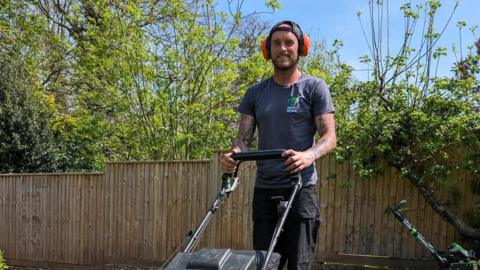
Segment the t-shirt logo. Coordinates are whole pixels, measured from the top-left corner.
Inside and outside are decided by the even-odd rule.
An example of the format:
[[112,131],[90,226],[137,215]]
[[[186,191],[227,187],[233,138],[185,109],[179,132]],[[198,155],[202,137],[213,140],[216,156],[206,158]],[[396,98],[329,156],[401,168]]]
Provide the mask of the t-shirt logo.
[[290,113],[291,112],[298,112],[299,102],[299,98],[296,96],[290,96],[287,103],[287,109],[286,111]]

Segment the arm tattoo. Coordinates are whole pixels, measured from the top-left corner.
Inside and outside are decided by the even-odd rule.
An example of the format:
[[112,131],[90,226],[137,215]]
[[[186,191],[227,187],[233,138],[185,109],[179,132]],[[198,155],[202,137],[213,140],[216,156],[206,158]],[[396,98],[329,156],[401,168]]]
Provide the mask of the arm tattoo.
[[327,130],[325,122],[321,117],[317,117],[315,120],[316,125],[317,129],[317,131],[321,138],[324,134],[325,134]]
[[312,146],[309,150],[313,152],[315,156],[315,159],[317,159],[324,155],[328,153],[335,148],[336,144],[335,125],[332,114],[332,118],[328,117],[316,116],[315,120],[317,131],[320,137],[313,147]]
[[241,114],[241,116],[239,126],[239,131],[237,136],[234,140],[232,147],[238,147],[243,151],[247,151],[253,139],[254,131],[255,133],[256,122],[254,117],[249,115],[243,114]]

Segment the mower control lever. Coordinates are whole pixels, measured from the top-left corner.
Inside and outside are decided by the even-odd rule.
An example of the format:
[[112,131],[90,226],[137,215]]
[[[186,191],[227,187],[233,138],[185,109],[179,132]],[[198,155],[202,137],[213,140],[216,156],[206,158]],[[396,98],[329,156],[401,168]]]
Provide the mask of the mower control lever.
[[262,160],[281,159],[285,159],[280,155],[286,150],[282,149],[275,149],[271,150],[262,150],[247,152],[243,152],[235,153],[231,156],[234,160],[243,161]]

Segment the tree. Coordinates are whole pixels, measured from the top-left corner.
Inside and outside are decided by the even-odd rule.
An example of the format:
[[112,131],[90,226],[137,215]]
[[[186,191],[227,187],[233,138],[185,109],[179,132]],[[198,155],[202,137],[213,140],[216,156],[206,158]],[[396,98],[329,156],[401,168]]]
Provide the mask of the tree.
[[[27,76],[37,88],[41,100],[48,100],[53,113],[51,127],[57,135],[64,170],[88,170],[101,169],[105,160],[176,159],[207,158],[215,150],[228,147],[235,131],[231,128],[236,116],[233,104],[237,103],[247,85],[263,76],[267,63],[261,59],[258,49],[252,54],[246,54],[257,41],[265,26],[255,20],[255,14],[242,14],[242,2],[229,2],[230,8],[228,12],[217,11],[214,1],[185,1],[173,0],[159,1],[141,0],[124,2],[106,1],[33,1],[13,2],[0,0],[0,34],[6,33],[15,37],[14,42],[22,50]],[[266,6],[272,9],[278,8],[278,1],[266,1]],[[238,47],[241,42],[249,46]]]
[[[383,160],[400,172],[402,176],[413,184],[435,212],[456,228],[461,235],[471,239],[480,239],[480,228],[466,222],[466,217],[455,215],[454,206],[455,196],[460,196],[452,182],[447,181],[447,176],[455,170],[467,171],[475,177],[471,187],[478,187],[480,182],[480,103],[478,73],[478,63],[480,48],[478,42],[466,58],[460,59],[453,69],[457,72],[450,78],[436,76],[435,67],[440,57],[446,54],[446,49],[434,47],[442,33],[436,31],[434,21],[436,13],[440,7],[440,1],[428,1],[414,8],[408,3],[402,6],[405,19],[405,29],[403,42],[397,54],[392,53],[388,44],[382,43],[389,38],[388,22],[384,21],[386,9],[384,1],[369,1],[370,5],[369,21],[370,35],[365,34],[371,53],[361,58],[371,71],[371,79],[364,82],[347,82],[338,79],[332,87],[336,97],[339,141],[336,154],[342,159],[351,159],[361,176],[367,176],[381,172]],[[446,198],[439,195],[439,189],[448,189],[451,196]],[[422,18],[424,27],[422,32],[415,32],[415,26],[421,23]],[[412,47],[416,34],[420,35],[418,47]],[[352,69],[346,68],[343,72],[348,74]],[[479,188],[473,189],[478,195]]]
[[25,68],[22,64],[22,55],[13,46],[8,49],[0,48],[0,89],[0,173],[54,171],[58,170],[61,165],[59,159],[59,151],[55,139],[55,134],[51,129],[50,122],[52,118],[52,114],[35,91],[35,88],[27,77]]

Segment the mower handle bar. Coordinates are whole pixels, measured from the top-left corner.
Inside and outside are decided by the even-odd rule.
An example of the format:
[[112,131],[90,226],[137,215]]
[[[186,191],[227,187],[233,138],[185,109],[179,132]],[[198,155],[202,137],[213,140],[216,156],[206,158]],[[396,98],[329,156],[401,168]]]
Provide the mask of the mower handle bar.
[[274,149],[272,150],[260,150],[256,151],[246,152],[233,153],[232,156],[233,159],[239,161],[245,161],[262,160],[283,159],[284,159],[281,154],[286,150],[282,149]]

